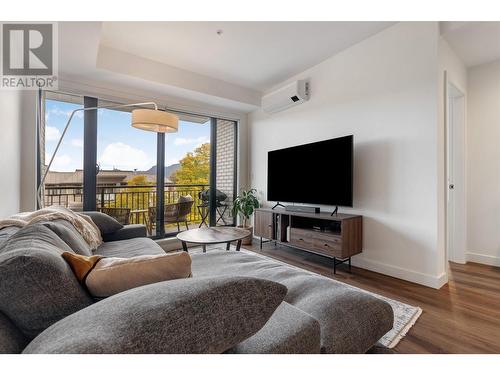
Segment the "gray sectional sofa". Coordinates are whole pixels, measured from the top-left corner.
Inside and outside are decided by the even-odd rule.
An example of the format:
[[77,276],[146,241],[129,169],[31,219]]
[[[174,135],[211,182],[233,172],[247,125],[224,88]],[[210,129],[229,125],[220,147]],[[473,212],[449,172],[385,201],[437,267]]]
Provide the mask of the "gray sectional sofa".
[[[389,304],[371,295],[321,276],[251,253],[219,250],[191,254],[193,278],[158,283],[130,290],[99,301],[94,300],[76,280],[71,270],[60,255],[62,251],[86,252],[84,243],[76,243],[74,228],[69,223],[59,220],[52,223],[33,224],[22,229],[10,227],[0,230],[0,353],[315,353],[366,353],[393,325],[393,311]],[[160,254],[164,252],[157,243],[147,237],[144,226],[131,226],[103,235],[106,240],[94,253],[106,256],[129,257],[145,254]],[[229,312],[220,314],[221,309]]]

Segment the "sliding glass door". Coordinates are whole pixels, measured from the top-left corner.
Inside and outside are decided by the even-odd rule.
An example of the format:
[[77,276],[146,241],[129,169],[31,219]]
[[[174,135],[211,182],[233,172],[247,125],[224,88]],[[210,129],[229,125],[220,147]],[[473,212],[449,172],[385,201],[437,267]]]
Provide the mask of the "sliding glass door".
[[180,113],[176,113],[180,117],[178,132],[166,134],[165,161],[165,236],[171,236],[176,234],[181,230],[196,228],[205,225],[208,221],[209,206],[206,193],[209,189],[209,184],[211,171],[210,164],[210,150],[211,146],[210,131],[210,118]]
[[[96,205],[101,211],[117,218],[124,224],[145,224],[150,235],[156,234],[156,203],[157,157],[156,153],[157,145],[157,133],[147,132],[131,127],[131,112],[117,109],[99,109],[97,123],[97,174]],[[100,106],[113,104],[99,102]]]
[[[42,201],[43,206],[51,206],[55,205],[68,207],[80,211],[83,207],[83,116],[81,112],[73,118],[72,125],[68,130],[56,156],[48,172],[44,185]],[[79,96],[55,93],[45,96],[40,107],[40,128],[38,132],[39,142],[39,151],[38,160],[40,164],[38,170],[42,176],[47,169],[48,165],[63,131],[69,116],[72,111],[83,107],[83,98]]]
[[[237,122],[180,112],[174,112],[180,117],[178,133],[159,134],[131,128],[131,109],[101,109],[88,111],[74,118],[58,153],[45,186],[44,200],[45,206],[57,204],[80,210],[91,208],[105,212],[124,224],[146,224],[149,235],[154,237],[173,236],[183,230],[208,226],[236,224],[231,210],[236,191],[237,163]],[[47,92],[42,95],[46,120],[42,125],[44,136],[41,149],[47,151],[47,159],[52,153],[71,111],[84,105],[96,103],[100,106],[119,104],[86,97]]]

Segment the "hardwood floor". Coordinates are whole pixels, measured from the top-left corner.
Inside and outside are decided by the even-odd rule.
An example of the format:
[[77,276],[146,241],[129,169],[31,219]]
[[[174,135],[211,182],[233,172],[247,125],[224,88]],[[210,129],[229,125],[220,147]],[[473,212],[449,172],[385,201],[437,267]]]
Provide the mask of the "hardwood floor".
[[338,266],[337,275],[333,275],[333,260],[280,245],[275,247],[273,243],[265,243],[261,252],[256,240],[252,246],[244,246],[245,248],[309,270],[323,275],[412,305],[419,306],[423,309],[422,315],[407,335],[394,349],[396,353],[500,353],[500,268],[471,263],[464,265],[450,263],[450,280],[448,284],[437,290],[358,268],[352,267],[352,273],[348,273],[346,267]]

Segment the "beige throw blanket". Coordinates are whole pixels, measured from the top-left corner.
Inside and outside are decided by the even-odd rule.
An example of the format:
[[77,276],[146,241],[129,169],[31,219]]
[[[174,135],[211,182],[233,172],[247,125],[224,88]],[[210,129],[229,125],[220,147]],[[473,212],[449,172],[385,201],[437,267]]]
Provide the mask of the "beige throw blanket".
[[92,249],[96,249],[102,242],[101,234],[99,229],[89,216],[75,212],[64,207],[55,206],[46,208],[31,212],[26,212],[13,215],[6,219],[0,220],[0,229],[11,226],[23,227],[27,225],[43,221],[50,221],[60,219],[70,222],[82,236]]

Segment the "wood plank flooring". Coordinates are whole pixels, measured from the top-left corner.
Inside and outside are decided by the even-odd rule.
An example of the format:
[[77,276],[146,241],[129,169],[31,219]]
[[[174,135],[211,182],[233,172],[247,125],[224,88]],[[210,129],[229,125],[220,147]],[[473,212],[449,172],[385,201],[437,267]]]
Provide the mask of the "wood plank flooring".
[[465,265],[450,263],[450,280],[448,284],[437,290],[355,267],[352,268],[352,273],[348,273],[346,267],[338,266],[337,275],[333,275],[333,260],[280,245],[275,247],[273,243],[264,244],[261,252],[256,240],[254,244],[245,248],[309,270],[340,281],[413,305],[419,306],[424,310],[416,324],[394,349],[398,353],[500,353],[500,268],[471,263]]

